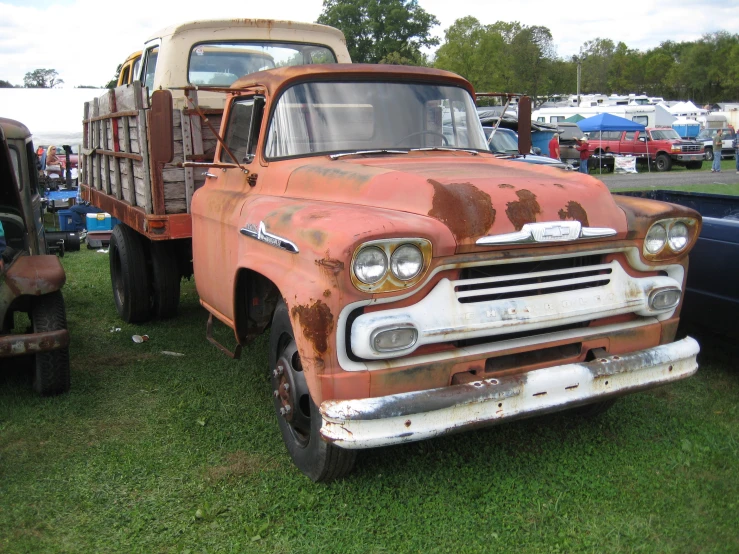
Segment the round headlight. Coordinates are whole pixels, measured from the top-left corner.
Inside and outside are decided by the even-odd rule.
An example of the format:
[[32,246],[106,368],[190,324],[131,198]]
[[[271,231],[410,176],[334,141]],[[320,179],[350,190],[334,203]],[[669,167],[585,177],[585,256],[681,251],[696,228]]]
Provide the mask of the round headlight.
[[674,252],[678,252],[685,248],[689,241],[689,232],[687,227],[683,222],[678,222],[671,226],[668,235],[668,242],[670,247]]
[[649,254],[656,254],[663,248],[667,240],[667,233],[663,225],[659,224],[654,224],[649,230],[645,239],[645,248]]
[[384,277],[388,268],[387,258],[384,252],[379,248],[372,246],[362,249],[357,255],[354,262],[354,273],[359,280],[366,284],[374,284]]
[[397,278],[404,281],[409,280],[417,276],[420,272],[423,266],[423,256],[419,248],[410,244],[404,244],[399,247],[393,252],[390,262],[391,271]]

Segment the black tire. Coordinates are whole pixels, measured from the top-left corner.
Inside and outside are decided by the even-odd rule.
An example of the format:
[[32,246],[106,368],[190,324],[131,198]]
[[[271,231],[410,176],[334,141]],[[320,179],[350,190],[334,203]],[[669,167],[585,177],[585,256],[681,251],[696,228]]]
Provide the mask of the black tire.
[[690,170],[698,170],[702,169],[703,163],[702,161],[693,161],[695,162],[690,162],[686,163],[686,168]]
[[165,319],[173,317],[177,314],[180,295],[180,284],[181,280],[176,251],[170,240],[162,242],[152,242],[150,251],[151,269],[151,312],[154,317]]
[[712,148],[709,148],[705,149],[705,159],[708,161],[712,161],[714,158],[713,152]]
[[356,451],[340,448],[323,440],[320,435],[321,417],[318,408],[310,396],[303,373],[286,305],[281,300],[276,309],[271,327],[269,348],[271,379],[275,407],[279,428],[288,451],[295,465],[314,482],[327,482],[342,478],[352,470],[356,459]]
[[111,235],[109,251],[111,280],[115,304],[120,317],[127,323],[135,323],[147,321],[151,315],[150,284],[143,241],[139,234],[129,227],[123,224],[118,224],[114,229]]
[[655,166],[658,171],[669,171],[672,166],[672,159],[666,154],[658,154],[655,161]]
[[[51,396],[68,392],[70,388],[70,372],[68,347],[58,350],[48,351],[35,354],[35,367],[33,383],[34,391],[43,396]],[[31,311],[31,317],[34,333],[62,330],[67,328],[66,315],[64,300],[61,291],[57,291],[34,298]]]
[[612,398],[603,401],[591,403],[573,408],[567,411],[571,414],[579,417],[590,418],[598,416],[609,410],[616,402],[618,398]]

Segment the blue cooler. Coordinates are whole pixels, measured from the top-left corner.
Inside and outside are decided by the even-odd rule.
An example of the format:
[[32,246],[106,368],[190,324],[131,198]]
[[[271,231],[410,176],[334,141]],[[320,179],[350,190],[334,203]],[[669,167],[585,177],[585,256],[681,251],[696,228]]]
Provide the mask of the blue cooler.
[[103,212],[101,213],[90,213],[86,214],[86,224],[88,232],[101,231],[111,231],[115,225],[121,222],[116,218],[107,213]]
[[59,227],[61,231],[65,231],[74,232],[75,228],[73,217],[73,212],[69,210],[59,210],[55,213],[57,213],[59,220]]

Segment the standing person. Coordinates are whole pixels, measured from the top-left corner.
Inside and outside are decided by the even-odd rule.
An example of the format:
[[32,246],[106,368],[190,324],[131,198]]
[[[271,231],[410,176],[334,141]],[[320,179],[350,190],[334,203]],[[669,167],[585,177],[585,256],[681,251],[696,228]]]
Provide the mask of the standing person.
[[588,162],[590,155],[589,145],[587,141],[582,139],[576,138],[577,144],[576,150],[580,152],[580,164],[579,171],[583,173],[588,174]]
[[560,160],[560,151],[559,138],[559,134],[555,133],[553,137],[549,142],[548,146],[549,148],[549,157],[554,158],[552,159]]
[[718,129],[713,139],[713,159],[712,172],[720,172],[721,170],[722,139],[722,130]]

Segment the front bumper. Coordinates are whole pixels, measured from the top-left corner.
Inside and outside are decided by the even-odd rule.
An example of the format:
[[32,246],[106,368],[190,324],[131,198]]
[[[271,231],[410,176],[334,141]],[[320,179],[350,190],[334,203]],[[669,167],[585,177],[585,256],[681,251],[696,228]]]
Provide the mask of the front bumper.
[[426,439],[466,429],[560,410],[658,386],[688,377],[697,371],[698,342],[689,337],[679,341],[620,356],[611,356],[586,363],[575,363],[534,370],[522,374],[486,379],[472,383],[366,399],[324,401],[319,408],[322,418],[321,436],[326,440],[346,449],[370,448]]
[[682,161],[702,161],[706,158],[704,153],[692,153],[690,154],[674,154],[673,157],[675,160]]
[[60,330],[23,334],[13,334],[0,336],[0,358],[26,355],[62,349],[69,345],[69,334],[67,329]]

